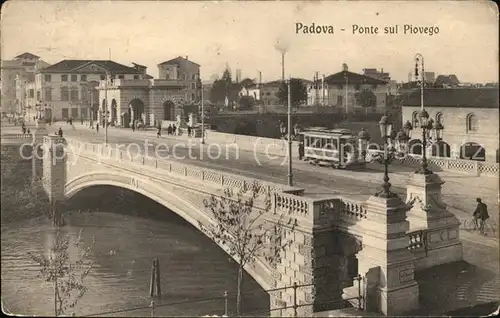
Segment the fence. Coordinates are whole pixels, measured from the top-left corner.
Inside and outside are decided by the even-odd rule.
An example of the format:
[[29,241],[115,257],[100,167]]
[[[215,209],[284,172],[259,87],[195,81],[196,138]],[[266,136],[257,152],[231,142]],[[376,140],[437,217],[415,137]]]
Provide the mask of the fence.
[[[172,310],[167,314],[161,314],[162,308],[175,307],[186,305],[191,309],[195,308],[199,310],[201,304],[209,302],[215,302],[220,305],[220,309],[216,312],[206,313],[206,316],[216,315],[219,316],[226,316],[233,315],[229,305],[231,300],[234,300],[236,295],[229,297],[229,294],[226,290],[223,295],[216,297],[181,301],[166,303],[157,303],[158,298],[151,298],[148,303],[142,306],[138,306],[121,309],[88,314],[83,317],[98,317],[106,315],[110,315],[132,313],[143,316],[147,313],[152,317],[159,316],[172,316]],[[299,317],[298,309],[307,306],[313,306],[313,303],[303,303],[299,304],[297,297],[297,290],[301,288],[313,286],[315,284],[304,284],[300,285],[295,282],[293,285],[284,287],[265,290],[266,293],[271,293],[293,289],[293,304],[275,308],[262,309],[248,312],[244,312],[239,316],[266,316],[276,311],[281,310],[293,309],[293,317]],[[358,296],[325,302],[320,303],[323,305],[337,302],[342,304],[345,309],[347,301],[356,300],[360,311],[364,309],[363,302],[363,297],[361,287],[362,276],[358,276],[354,278],[358,283]],[[241,294],[242,298],[246,295],[258,293],[256,292],[247,292]],[[178,310],[180,316],[186,316],[186,311]],[[190,316],[200,316],[200,313],[191,313]],[[257,292],[262,293],[262,291]]]

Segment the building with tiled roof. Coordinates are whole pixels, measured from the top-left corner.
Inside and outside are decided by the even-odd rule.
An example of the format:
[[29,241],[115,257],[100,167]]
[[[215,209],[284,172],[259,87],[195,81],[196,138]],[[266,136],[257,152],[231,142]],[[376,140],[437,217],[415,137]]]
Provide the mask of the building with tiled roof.
[[33,54],[27,52],[16,56],[13,60],[1,60],[1,67],[2,86],[1,91],[1,104],[2,112],[23,114],[25,111],[24,97],[26,88],[22,85],[28,80],[28,77],[32,77],[35,72],[44,68],[50,65],[39,57]]
[[[429,150],[431,154],[465,159],[482,160],[498,162],[499,136],[498,130],[499,122],[499,97],[498,88],[434,88],[424,89],[423,106],[433,120],[438,121],[443,125],[443,142],[444,148],[436,154],[437,146]],[[410,121],[415,128],[412,134],[412,144],[421,142],[421,132],[419,128],[419,119],[418,115],[421,109],[421,92],[417,89],[402,98],[402,122]]]
[[189,102],[198,102],[201,98],[201,90],[198,88],[201,87],[200,78],[200,65],[188,59],[188,56],[184,57],[179,57],[157,64],[158,69],[159,79],[172,80],[178,81],[186,86],[186,100]]
[[[105,79],[107,73],[110,80],[118,79],[129,80],[135,80],[146,79],[151,76],[146,74],[146,67],[135,63],[133,68],[110,60],[86,60],[66,59],[58,62],[37,72],[36,76],[34,92],[29,91],[29,96],[34,96],[34,104],[31,100],[31,109],[35,110],[40,107],[44,109],[45,117],[55,120],[62,120],[70,118],[78,119],[82,118],[86,119],[97,116],[95,107],[99,101],[98,92],[94,87],[89,87],[89,82],[98,82]],[[95,108],[91,115],[91,107]]]
[[[347,67],[340,72],[329,75],[314,82],[308,86],[308,100],[307,104],[311,106],[319,106],[340,108],[346,112],[354,112],[359,110],[363,110],[367,112],[383,112],[386,106],[386,99],[388,91],[387,82],[376,78],[348,71]],[[360,107],[359,99],[359,95],[363,90],[368,90],[374,93],[376,100],[373,107],[367,108]]]

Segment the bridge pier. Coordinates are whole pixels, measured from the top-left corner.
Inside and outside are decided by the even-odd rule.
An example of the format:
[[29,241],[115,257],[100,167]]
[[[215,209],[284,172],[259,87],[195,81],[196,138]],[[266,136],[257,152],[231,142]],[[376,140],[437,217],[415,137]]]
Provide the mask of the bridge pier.
[[412,203],[413,206],[407,214],[407,220],[409,221],[410,231],[425,230],[426,234],[425,238],[427,248],[426,255],[417,260],[416,269],[423,269],[438,265],[463,260],[463,254],[462,244],[459,239],[459,230],[460,222],[452,213],[448,211],[446,205],[442,200],[442,186],[444,183],[438,174],[433,173],[429,174],[422,174],[414,173],[407,187],[407,201]]
[[43,149],[44,153],[43,160],[43,187],[51,203],[55,204],[59,202],[63,202],[65,199],[65,195],[64,190],[66,182],[66,162],[67,160],[65,150],[65,139],[58,136],[45,136],[43,139]]
[[[398,315],[417,309],[419,305],[419,289],[418,284],[414,279],[414,267],[415,257],[409,250],[409,241],[406,233],[409,227],[406,217],[407,205],[398,197],[384,198],[373,196],[366,201],[367,219],[363,220],[359,225],[363,233],[363,249],[357,254],[358,264],[358,272],[363,278],[362,288],[364,307],[365,311],[381,313],[389,316]],[[358,286],[354,286],[345,290],[346,295],[352,297]]]

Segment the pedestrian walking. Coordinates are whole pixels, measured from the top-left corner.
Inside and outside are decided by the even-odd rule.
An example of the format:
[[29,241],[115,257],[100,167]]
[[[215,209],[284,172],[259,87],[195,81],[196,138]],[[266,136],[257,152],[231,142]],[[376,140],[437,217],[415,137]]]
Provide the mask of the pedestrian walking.
[[135,132],[135,121],[133,122],[132,123],[131,127],[133,132]]
[[481,198],[476,198],[477,205],[473,215],[475,225],[475,229],[479,227],[480,234],[484,234],[484,228],[486,220],[489,218],[488,210],[487,209],[487,204],[483,203]]
[[161,136],[161,124],[159,124],[157,128],[157,138],[160,138]]
[[170,124],[167,129],[167,135],[171,135],[172,133],[172,127]]
[[96,132],[99,133],[99,122],[97,122],[96,125]]
[[58,131],[58,135],[59,137],[63,137],[63,131],[61,127],[60,127]]
[[298,146],[299,160],[302,160],[304,156],[304,142],[302,141],[300,141]]
[[176,135],[177,127],[176,128],[175,123],[172,127],[172,132],[174,136]]
[[81,125],[85,124],[84,123],[84,120],[82,116],[81,118]]
[[191,137],[192,130],[191,126],[188,126],[187,129],[188,133],[188,137]]

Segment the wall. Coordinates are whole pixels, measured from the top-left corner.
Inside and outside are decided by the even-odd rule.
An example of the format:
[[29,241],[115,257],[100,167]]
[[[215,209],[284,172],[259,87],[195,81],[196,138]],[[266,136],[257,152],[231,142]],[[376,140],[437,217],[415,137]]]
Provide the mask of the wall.
[[[424,107],[431,117],[435,120],[438,113],[443,114],[443,140],[449,144],[451,148],[452,156],[459,156],[459,147],[468,142],[475,142],[483,146],[486,151],[486,161],[496,162],[496,153],[499,148],[499,136],[498,132],[499,122],[499,110],[492,108],[464,107],[443,107],[430,105]],[[409,121],[412,122],[412,114],[419,111],[421,107],[415,106],[402,106],[403,122]],[[475,114],[478,120],[478,130],[466,132],[467,115],[471,113]],[[421,139],[421,130],[417,129],[412,132],[412,139]]]
[[[329,105],[333,106],[334,105],[338,107],[345,107],[345,99],[346,91],[345,84],[340,86],[338,85],[329,85],[325,84],[325,97],[323,102],[323,92],[320,84],[320,86],[317,93],[313,87],[308,90],[308,105],[312,105],[316,103],[316,94],[318,94],[319,104]],[[375,89],[372,85],[362,85],[348,84],[347,87],[348,102],[347,103],[348,109],[349,111],[363,107],[357,105],[355,94],[360,92],[365,89],[372,91],[375,95],[377,99],[376,108],[385,108],[386,102],[386,95],[388,91],[388,87],[384,85],[377,85]],[[342,101],[339,103],[339,98]]]

